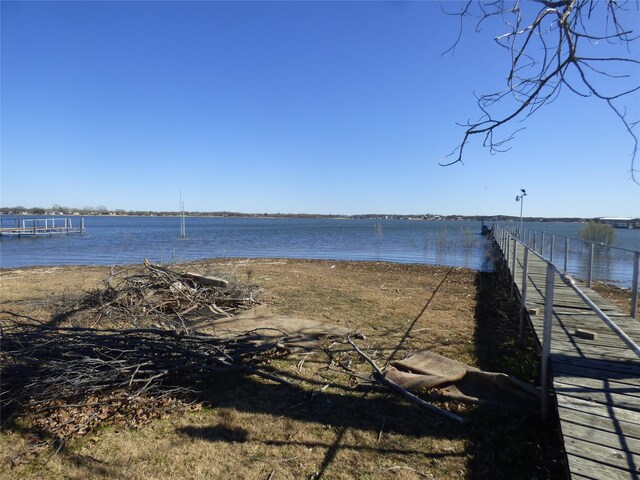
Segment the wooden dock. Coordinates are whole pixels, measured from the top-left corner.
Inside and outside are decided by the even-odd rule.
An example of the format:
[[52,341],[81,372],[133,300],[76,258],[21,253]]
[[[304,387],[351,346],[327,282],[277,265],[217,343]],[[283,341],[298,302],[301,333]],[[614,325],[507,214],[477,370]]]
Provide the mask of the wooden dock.
[[40,218],[0,220],[0,238],[7,237],[32,237],[77,234],[81,234],[85,233],[84,218],[77,219],[75,226],[71,218],[53,218]]
[[[549,363],[549,384],[555,400],[570,478],[611,480],[626,479],[640,479],[640,359],[631,347],[617,334],[556,274],[554,280]],[[529,251],[527,264],[526,311],[531,312],[526,315],[538,343],[542,346],[545,310],[545,290],[547,263]],[[585,286],[578,286],[635,344],[640,344],[640,323]],[[523,292],[524,248],[519,244],[516,252],[515,271],[511,272],[518,292]],[[513,243],[509,241],[511,257],[508,263],[513,271]]]

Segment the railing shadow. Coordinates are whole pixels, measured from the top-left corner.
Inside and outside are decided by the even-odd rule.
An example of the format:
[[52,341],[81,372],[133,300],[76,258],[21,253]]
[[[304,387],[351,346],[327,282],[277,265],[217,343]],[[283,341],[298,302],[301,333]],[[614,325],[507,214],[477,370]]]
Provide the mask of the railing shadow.
[[[471,416],[474,427],[470,433],[469,453],[471,458],[469,466],[470,473],[469,478],[476,479],[549,478],[566,478],[566,470],[561,441],[556,422],[552,420],[545,422],[541,421],[537,412],[525,413],[512,412],[486,405],[480,405]],[[519,304],[511,298],[506,280],[508,272],[499,264],[493,272],[478,272],[476,277],[477,295],[475,317],[476,323],[475,342],[477,366],[483,370],[506,373],[531,384],[539,384],[537,346],[531,335],[527,336],[524,347],[518,348],[519,322]],[[498,431],[494,426],[498,423],[506,426]],[[510,416],[505,422],[505,415]]]

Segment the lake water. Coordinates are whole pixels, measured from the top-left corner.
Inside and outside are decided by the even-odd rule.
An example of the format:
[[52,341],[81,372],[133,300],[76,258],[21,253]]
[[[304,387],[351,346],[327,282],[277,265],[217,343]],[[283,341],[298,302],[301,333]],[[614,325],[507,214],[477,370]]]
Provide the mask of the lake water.
[[[228,257],[269,257],[350,260],[367,260],[459,266],[480,270],[491,269],[491,257],[485,237],[480,235],[481,222],[459,221],[340,219],[247,218],[186,217],[186,238],[180,238],[180,218],[166,217],[85,217],[86,234],[35,238],[5,238],[0,243],[0,267],[5,268],[41,265],[99,265],[139,263],[146,258],[153,262],[177,262],[196,259]],[[596,277],[628,286],[631,282],[632,266],[624,256],[608,255],[606,260],[596,259],[595,265]],[[524,229],[537,229],[575,237],[583,225],[569,223],[531,222],[524,225]],[[616,244],[629,249],[640,249],[640,230],[617,230]],[[577,257],[570,262],[572,268],[578,270],[586,268]],[[3,224],[7,224],[11,217],[3,216]],[[78,225],[81,220],[73,218]]]

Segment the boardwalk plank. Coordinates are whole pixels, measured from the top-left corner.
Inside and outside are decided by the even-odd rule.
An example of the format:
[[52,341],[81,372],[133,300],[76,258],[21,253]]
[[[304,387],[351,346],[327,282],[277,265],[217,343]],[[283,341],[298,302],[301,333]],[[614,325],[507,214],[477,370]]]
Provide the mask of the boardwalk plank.
[[586,359],[572,356],[565,354],[554,354],[550,357],[553,364],[560,363],[578,366],[595,370],[601,370],[613,372],[626,375],[632,377],[640,377],[640,363],[633,361],[611,361],[596,359]]
[[632,453],[613,448],[603,446],[586,441],[565,436],[564,441],[565,450],[568,454],[590,459],[603,465],[604,466],[615,467],[616,469],[627,470],[632,473],[640,474],[640,456]]
[[[556,400],[560,408],[571,409],[586,414],[606,418],[615,424],[614,427],[617,428],[618,423],[623,422],[640,425],[640,413],[633,411],[623,409],[616,406],[604,407],[603,405],[585,400],[561,395],[557,395]],[[618,431],[614,429],[613,431]]]
[[583,387],[578,389],[573,385],[566,385],[554,380],[553,384],[556,392],[565,396],[582,399],[599,403],[605,405],[614,405],[621,408],[640,412],[640,398],[614,392],[610,389],[602,390],[591,389]]
[[618,394],[622,394],[637,398],[640,403],[640,379],[638,379],[635,385],[627,383],[620,383],[615,381],[581,377],[556,376],[554,382],[556,393],[563,393],[572,389],[581,389],[587,392],[592,391],[609,391]]
[[583,426],[588,429],[596,430],[605,435],[612,435],[616,437],[622,436],[626,439],[640,441],[640,426],[629,422],[620,421],[604,416],[593,415],[570,409],[559,407],[558,411],[561,422],[563,434],[571,431],[566,429],[573,425]]
[[631,452],[636,454],[640,454],[640,426],[625,422],[620,422],[614,423],[605,418],[569,410],[562,410],[562,431],[563,435],[579,438],[609,447]]
[[603,431],[585,426],[568,422],[562,424],[562,432],[565,437],[591,443],[596,445],[592,448],[601,447],[612,452],[619,452],[614,455],[627,458],[627,454],[636,455],[640,455],[640,440],[638,439]]
[[571,454],[567,454],[567,459],[569,468],[572,474],[578,474],[571,477],[576,478],[581,478],[593,480],[636,480],[639,478],[628,471],[613,467],[607,466],[595,461]]
[[640,385],[640,378],[623,372],[614,372],[603,370],[595,370],[588,367],[577,365],[572,365],[564,363],[554,363],[553,368],[554,374],[561,377],[566,376],[585,377],[602,380],[613,381],[620,383],[635,385]]

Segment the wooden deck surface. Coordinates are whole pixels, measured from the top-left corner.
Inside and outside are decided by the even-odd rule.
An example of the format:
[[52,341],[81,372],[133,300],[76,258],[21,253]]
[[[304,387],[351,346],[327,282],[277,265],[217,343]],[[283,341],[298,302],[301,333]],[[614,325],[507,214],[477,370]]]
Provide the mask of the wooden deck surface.
[[[554,298],[550,368],[560,424],[571,478],[612,480],[623,479],[640,479],[640,359],[573,291],[556,276]],[[538,309],[537,314],[528,316],[538,341],[542,343],[546,263],[530,253],[528,263],[527,308]],[[579,286],[636,344],[640,344],[640,323],[585,286]],[[513,277],[521,292],[523,251],[517,253],[516,270]],[[575,335],[577,328],[598,334],[596,339],[585,339]]]

